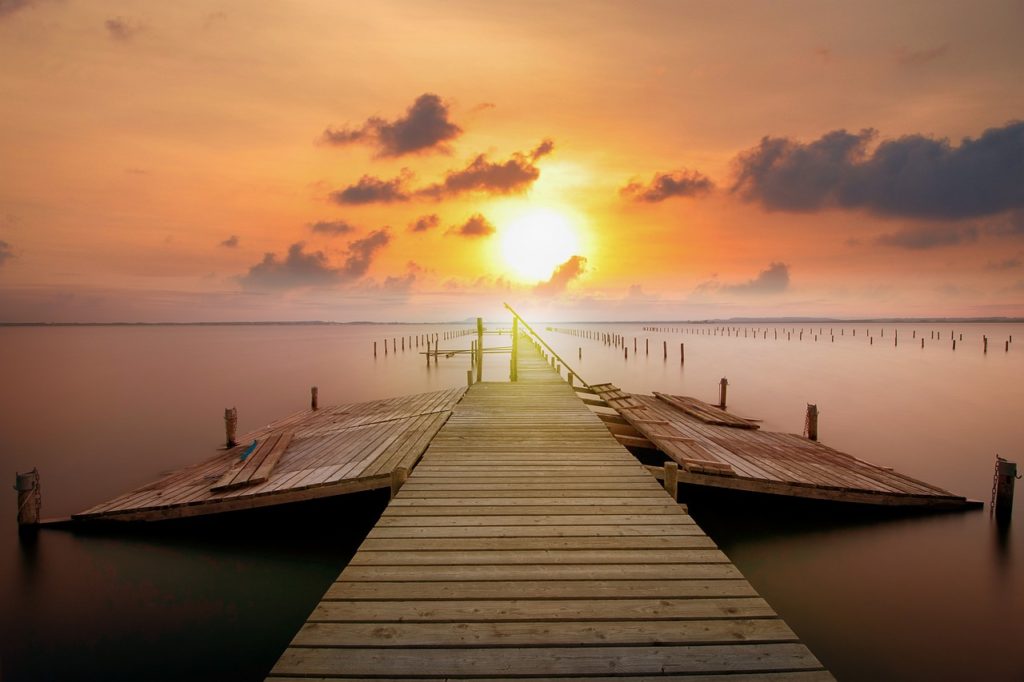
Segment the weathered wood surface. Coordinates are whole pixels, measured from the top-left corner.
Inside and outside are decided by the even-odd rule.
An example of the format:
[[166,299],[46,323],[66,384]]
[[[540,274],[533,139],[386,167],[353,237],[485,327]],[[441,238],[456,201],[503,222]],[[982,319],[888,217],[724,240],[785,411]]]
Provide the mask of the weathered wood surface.
[[973,506],[972,502],[943,489],[887,468],[875,465],[798,435],[758,430],[747,420],[721,417],[724,411],[695,399],[657,393],[653,396],[624,393],[610,383],[591,387],[635,429],[680,465],[678,481],[684,483],[807,498],[890,506],[927,506],[941,508]]
[[404,486],[274,667],[270,679],[537,679],[663,679],[685,674],[689,680],[727,673],[730,680],[830,680],[831,676],[687,514],[619,443],[528,342],[519,347],[518,383],[474,383],[437,435]]
[[[202,463],[179,471],[73,516],[78,520],[151,521],[202,515],[307,500],[359,491],[391,487],[393,470],[412,467],[451,414],[451,410],[466,390],[461,388],[300,412],[241,437],[238,445]],[[254,440],[258,445],[244,462],[239,459]]]

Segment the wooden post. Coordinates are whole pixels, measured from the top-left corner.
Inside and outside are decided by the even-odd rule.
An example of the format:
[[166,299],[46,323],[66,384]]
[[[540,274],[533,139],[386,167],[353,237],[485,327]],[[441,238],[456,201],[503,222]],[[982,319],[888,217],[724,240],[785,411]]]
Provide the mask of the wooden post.
[[818,440],[818,410],[816,404],[807,404],[806,421],[806,434],[809,440],[816,441]]
[[482,318],[478,317],[476,320],[477,328],[477,346],[476,350],[477,354],[476,373],[476,381],[478,382],[482,381],[483,348],[483,335],[484,331]]
[[431,342],[429,337],[426,342],[426,354],[425,352],[426,363],[429,368],[430,362],[430,350]]
[[39,473],[34,467],[29,473],[16,473],[16,489],[18,493],[17,500],[18,506],[17,521],[20,526],[33,526],[39,523],[41,507],[41,495]]
[[390,497],[393,498],[397,495],[404,483],[408,479],[409,471],[407,467],[397,467],[391,471],[391,488]]
[[318,387],[314,385],[311,389],[311,409],[315,411],[318,410]]
[[466,373],[467,377],[467,384],[468,386],[472,386],[473,382],[473,369],[472,368],[468,369],[467,369]]
[[578,355],[579,359],[582,359],[582,347],[578,347]]
[[680,361],[681,365],[684,364],[685,360],[685,350],[684,343],[680,343]]
[[568,383],[570,387],[574,386],[574,373],[570,371],[569,373],[568,371]]
[[663,358],[667,360],[667,341],[663,341]]
[[373,351],[374,357],[377,357],[377,343],[375,340],[373,343]]
[[1014,483],[1017,476],[1017,464],[997,456],[995,491],[995,514],[998,522],[1005,524],[1009,522],[1012,514]]
[[727,378],[723,377],[720,381],[720,398],[719,405],[723,410],[726,409],[727,403],[727,389],[728,383]]
[[512,322],[512,337],[511,350],[510,373],[510,379],[513,383],[518,381],[518,338],[519,334],[518,321],[518,317],[514,316]]
[[987,354],[987,350],[988,342],[987,336],[983,336],[983,352]]
[[663,482],[665,490],[670,494],[674,501],[677,500],[678,486],[678,464],[672,460],[664,464],[664,480]]
[[226,447],[231,448],[237,445],[236,439],[237,427],[237,409],[233,407],[231,408],[225,408],[225,412],[224,416],[226,433]]

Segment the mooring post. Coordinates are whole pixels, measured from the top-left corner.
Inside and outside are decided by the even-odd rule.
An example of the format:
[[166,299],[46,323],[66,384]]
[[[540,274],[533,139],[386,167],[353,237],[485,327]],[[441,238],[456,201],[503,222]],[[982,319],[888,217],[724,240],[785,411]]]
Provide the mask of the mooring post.
[[816,441],[818,440],[818,409],[816,404],[807,404],[806,418],[805,423],[805,429],[806,435],[809,440]]
[[225,408],[224,421],[225,419],[226,441],[227,448],[231,448],[237,445],[236,439],[237,419],[237,409],[234,407],[230,408]]
[[574,373],[570,371],[569,373],[568,371],[568,383],[572,388],[574,385]]
[[723,377],[720,381],[720,398],[719,405],[723,410],[726,409],[727,403],[727,389],[728,383],[727,378]]
[[393,498],[397,495],[409,475],[409,469],[405,467],[397,467],[391,471],[391,488],[390,497]]
[[672,461],[664,463],[664,478],[663,482],[665,490],[670,494],[673,500],[677,500],[678,486],[678,463]]
[[987,354],[988,340],[987,336],[983,336],[983,353]]
[[377,343],[375,340],[373,343],[373,353],[374,357],[377,357]]
[[41,495],[39,475],[37,469],[33,468],[29,473],[16,473],[16,484],[18,509],[17,520],[19,526],[33,526],[39,523],[41,507]]
[[482,381],[483,348],[483,338],[484,330],[482,317],[478,317],[476,320],[477,328],[477,348],[476,381],[478,382]]
[[318,410],[318,387],[314,385],[311,389],[311,409],[315,411]]
[[518,340],[519,334],[518,321],[518,317],[513,316],[512,325],[512,338],[511,349],[510,372],[510,379],[513,383],[518,381]]
[[685,363],[685,350],[684,343],[680,343],[680,361],[681,365]]
[[667,341],[663,341],[663,358],[667,360]]
[[473,369],[471,368],[467,369],[466,373],[467,379],[467,386],[472,386],[473,382]]
[[1006,460],[997,455],[996,470],[993,495],[994,499],[994,509],[997,521],[1003,524],[1009,523],[1012,514],[1014,487],[1017,476],[1017,464]]

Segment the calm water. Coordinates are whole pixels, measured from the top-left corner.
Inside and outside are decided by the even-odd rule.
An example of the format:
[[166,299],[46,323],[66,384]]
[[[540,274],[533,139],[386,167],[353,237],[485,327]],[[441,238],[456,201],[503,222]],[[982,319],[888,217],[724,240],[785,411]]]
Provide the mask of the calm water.
[[[357,401],[463,385],[467,363],[458,357],[428,368],[416,349],[372,357],[372,341],[442,330],[434,325],[0,328],[0,356],[5,359],[4,383],[0,384],[0,470],[40,468],[46,517],[69,514],[211,454],[223,438],[223,407],[237,405],[241,432],[307,406],[309,386],[319,385],[321,404]],[[9,513],[0,520],[0,679],[256,679],[265,674],[387,501],[379,495],[213,524],[205,523],[166,532],[98,535],[45,530],[34,543],[18,544],[14,491],[9,491]],[[765,428],[801,432],[806,402],[819,404],[821,441],[976,499],[989,500],[996,452],[1024,464],[1024,325],[886,325],[883,339],[878,325],[830,325],[813,341],[814,331],[766,339],[704,335],[710,327],[674,325],[681,333],[643,332],[640,325],[557,325],[617,332],[627,337],[631,356],[598,342],[547,331],[544,336],[588,382],[611,381],[628,390],[684,393],[714,401],[720,377],[728,377],[730,410],[763,420]],[[1008,532],[999,534],[986,511],[926,517],[884,517],[832,512],[820,505],[782,505],[752,497],[703,495],[690,498],[691,511],[760,591],[840,679],[1024,679],[1024,499]],[[488,356],[484,378],[505,379],[508,358]],[[950,329],[963,336],[955,353],[950,348]],[[679,342],[686,343],[686,365],[679,365]],[[1018,344],[1005,353],[1003,343],[1012,334]],[[990,337],[989,354],[980,352],[983,334]]]

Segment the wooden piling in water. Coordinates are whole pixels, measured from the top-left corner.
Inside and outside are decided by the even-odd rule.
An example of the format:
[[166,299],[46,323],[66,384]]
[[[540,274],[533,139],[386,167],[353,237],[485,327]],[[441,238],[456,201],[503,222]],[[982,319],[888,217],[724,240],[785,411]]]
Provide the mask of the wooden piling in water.
[[224,418],[225,422],[226,440],[226,447],[231,448],[237,445],[236,439],[237,431],[237,409],[233,407],[231,408],[225,408]]
[[482,381],[483,347],[483,337],[484,331],[482,317],[476,317],[477,333],[477,346],[476,350],[477,354],[476,373],[476,381],[478,382]]
[[1003,524],[1009,523],[1012,514],[1014,487],[1017,476],[1017,464],[997,456],[996,471],[994,485],[994,510],[997,521]]
[[519,326],[518,317],[513,316],[512,323],[512,339],[511,348],[510,371],[510,381],[514,382],[518,382],[518,352]]
[[318,387],[314,385],[311,389],[311,410],[318,410]]
[[472,386],[473,382],[473,369],[471,368],[467,369],[466,373],[467,379],[467,386]]
[[818,410],[816,404],[807,404],[806,421],[805,431],[808,439],[814,441],[818,441]]
[[682,366],[685,362],[685,347],[684,343],[680,343],[680,363]]
[[720,396],[719,405],[723,410],[726,409],[727,403],[727,391],[728,383],[727,378],[723,377],[720,381]]
[[33,526],[39,523],[41,508],[41,491],[38,470],[34,468],[26,473],[17,473],[15,487],[18,493],[17,500],[18,507],[17,520],[19,527],[26,526]]
[[374,357],[377,357],[377,343],[375,340],[373,343],[373,353]]

